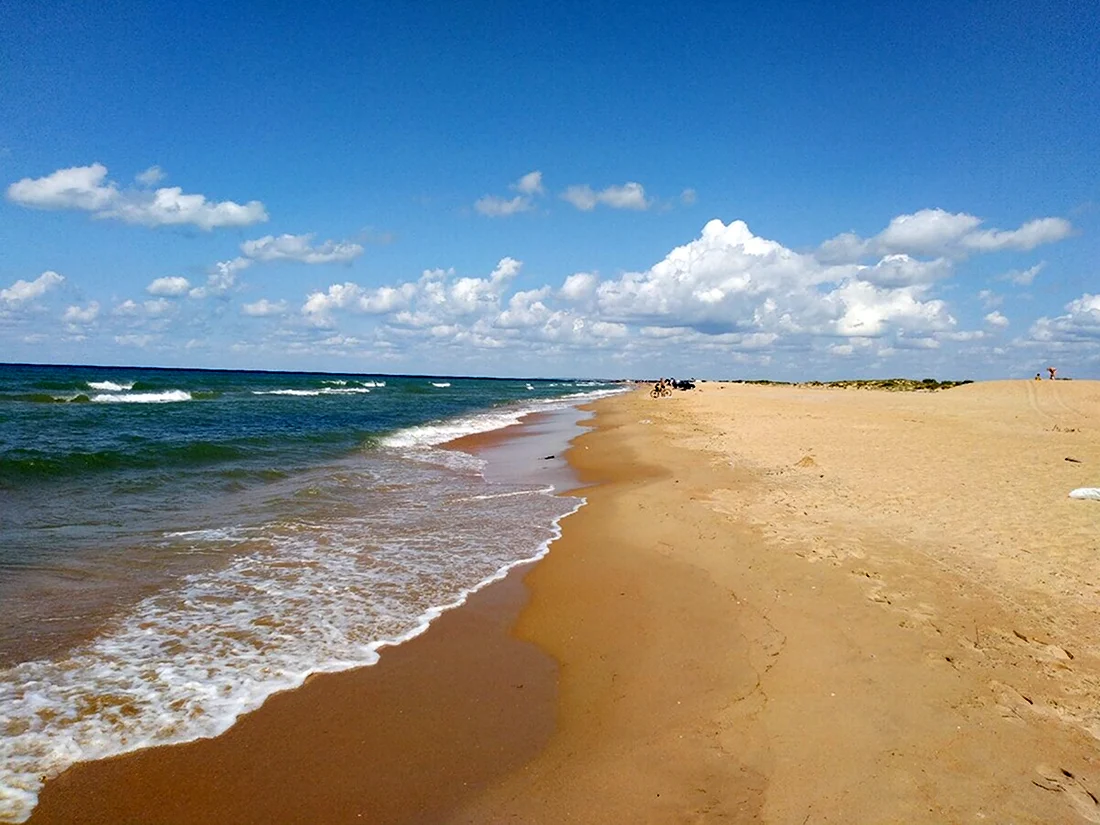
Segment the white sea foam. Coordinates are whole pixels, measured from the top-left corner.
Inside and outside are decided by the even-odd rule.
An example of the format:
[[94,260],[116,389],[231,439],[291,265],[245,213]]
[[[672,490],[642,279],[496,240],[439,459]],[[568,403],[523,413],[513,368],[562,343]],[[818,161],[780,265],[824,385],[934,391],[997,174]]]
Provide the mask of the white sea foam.
[[582,392],[551,398],[529,400],[515,406],[421,425],[397,431],[383,438],[380,442],[382,446],[392,448],[422,448],[433,447],[465,436],[488,432],[517,424],[529,413],[563,408],[584,400],[594,400],[627,391],[622,388],[587,392]]
[[100,403],[171,403],[188,401],[192,400],[192,395],[189,391],[177,390],[168,390],[160,392],[142,392],[113,394],[99,394],[92,397],[90,401]]
[[442,388],[447,388],[451,387],[451,382],[431,382],[433,387]]
[[90,389],[104,391],[115,392],[119,392],[132,389],[134,382],[121,384],[109,381],[104,381],[98,382],[90,381],[86,383]]
[[355,394],[365,394],[370,392],[370,388],[364,387],[348,387],[330,386],[319,389],[283,389],[260,391],[251,391],[255,395],[274,395],[283,396],[314,397],[324,395]]
[[477,495],[464,499],[459,499],[462,501],[473,501],[490,500],[502,498],[553,493],[555,488],[551,485],[547,485],[546,487],[533,490],[523,490],[500,493]]
[[318,396],[322,394],[322,390],[279,389],[275,390],[261,391],[251,391],[255,395],[271,395],[294,396]]
[[[425,464],[404,462],[398,482],[371,489],[377,508],[368,516],[322,517],[268,524],[252,549],[220,569],[186,577],[178,587],[149,597],[94,642],[68,653],[64,659],[24,662],[0,673],[0,822],[24,822],[29,816],[44,778],[55,776],[73,763],[159,745],[218,735],[276,691],[299,686],[310,673],[334,671],[375,663],[379,649],[420,635],[441,612],[462,604],[471,593],[504,576],[510,568],[542,557],[560,532],[559,520],[582,506],[585,500],[554,497],[545,490],[503,489],[469,497],[471,480]],[[175,535],[188,543],[220,538],[183,530]],[[346,490],[346,481],[333,482],[336,491]]]

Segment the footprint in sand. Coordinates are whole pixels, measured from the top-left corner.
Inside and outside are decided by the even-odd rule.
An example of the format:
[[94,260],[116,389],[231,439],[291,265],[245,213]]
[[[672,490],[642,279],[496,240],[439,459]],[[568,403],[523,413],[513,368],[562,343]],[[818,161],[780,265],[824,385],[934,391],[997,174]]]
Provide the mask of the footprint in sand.
[[1036,786],[1045,790],[1065,794],[1066,798],[1085,821],[1096,823],[1100,823],[1100,801],[1077,777],[1068,770],[1051,768],[1045,765],[1040,765],[1035,768],[1039,778],[1031,780]]

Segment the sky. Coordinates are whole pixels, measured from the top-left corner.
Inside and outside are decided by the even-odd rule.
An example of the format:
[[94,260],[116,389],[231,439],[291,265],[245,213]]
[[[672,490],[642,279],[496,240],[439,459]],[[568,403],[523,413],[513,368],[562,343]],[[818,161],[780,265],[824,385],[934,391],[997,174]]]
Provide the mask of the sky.
[[61,363],[506,376],[765,378],[791,380],[900,376],[948,379],[1029,377],[1052,364],[1065,377],[1100,378],[1100,5],[1089,2],[694,2],[416,3],[96,3],[8,0],[0,35],[0,362]]

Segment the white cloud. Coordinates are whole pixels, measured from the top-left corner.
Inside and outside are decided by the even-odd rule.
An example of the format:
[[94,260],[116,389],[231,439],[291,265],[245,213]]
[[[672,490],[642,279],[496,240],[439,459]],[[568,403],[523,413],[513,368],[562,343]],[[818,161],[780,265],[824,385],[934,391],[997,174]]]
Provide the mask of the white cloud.
[[11,201],[24,206],[43,209],[82,209],[95,212],[109,207],[120,195],[115,184],[106,182],[107,168],[96,162],[90,166],[61,169],[45,177],[37,179],[25,178],[8,186],[7,196]]
[[984,252],[998,251],[1007,249],[1030,250],[1040,245],[1059,241],[1069,236],[1072,231],[1072,226],[1067,220],[1060,218],[1045,218],[1031,221],[1012,231],[988,230],[972,233],[962,238],[962,244],[968,248]]
[[646,210],[653,204],[647,198],[643,186],[636,182],[629,182],[621,186],[612,185],[598,192],[586,184],[568,186],[561,197],[581,211],[592,211],[599,204],[619,209]]
[[207,200],[205,196],[184,194],[179,187],[160,188],[150,192],[145,189],[120,190],[115,183],[107,180],[107,167],[95,162],[91,166],[62,169],[38,179],[25,178],[7,187],[7,198],[24,207],[43,209],[75,209],[89,211],[96,218],[114,218],[129,223],[151,226],[172,225],[193,225],[206,230],[227,226],[245,226],[268,220],[268,216],[262,202],[252,201],[242,205],[232,201],[215,202]]
[[955,324],[955,319],[948,313],[946,305],[942,300],[921,300],[921,288],[907,287],[892,289],[880,289],[872,284],[858,281],[848,281],[830,294],[829,298],[834,299],[843,307],[843,314],[836,320],[836,332],[842,336],[880,337],[890,329],[931,331],[947,329]]
[[169,311],[172,306],[171,302],[164,298],[158,298],[145,301],[143,307],[146,314],[151,317],[154,317],[162,315]]
[[486,195],[476,201],[473,208],[481,214],[491,217],[503,217],[530,210],[533,206],[530,198],[520,195],[508,199],[490,195]]
[[535,170],[523,176],[514,184],[514,188],[522,194],[529,195],[542,194],[544,190],[542,183],[542,172]]
[[99,316],[100,308],[99,302],[92,301],[85,307],[81,307],[76,305],[72,305],[66,308],[62,320],[67,323],[72,324],[87,324],[92,322]]
[[10,304],[21,304],[40,297],[51,288],[65,281],[65,277],[53,271],[45,271],[33,281],[18,280],[10,287],[0,290],[0,300]]
[[991,326],[999,328],[1003,328],[1009,325],[1009,319],[1000,312],[995,310],[985,315],[984,318],[985,322]]
[[978,297],[985,309],[993,309],[1002,305],[1005,298],[989,289],[983,289],[978,293]]
[[318,245],[312,245],[313,234],[294,235],[284,234],[277,237],[271,235],[242,243],[240,249],[246,257],[260,261],[290,260],[308,264],[339,263],[349,262],[364,253],[364,247],[358,243],[326,241]]
[[252,259],[238,256],[239,257],[226,261],[216,262],[211,269],[205,286],[192,288],[188,294],[191,298],[200,299],[212,295],[222,295],[232,289],[236,284],[238,273],[254,264]]
[[165,174],[158,165],[154,165],[139,173],[134,177],[136,182],[144,186],[153,186],[165,178]]
[[823,263],[845,263],[858,261],[867,257],[900,254],[961,258],[973,253],[995,252],[1009,249],[1029,250],[1039,245],[1062,240],[1072,232],[1072,224],[1061,218],[1043,218],[1026,223],[1016,230],[980,229],[982,219],[966,213],[951,213],[937,207],[895,217],[881,233],[866,240],[854,233],[843,233],[823,243],[815,254]]
[[426,270],[418,281],[370,289],[351,282],[331,285],[326,291],[315,291],[309,295],[301,310],[312,323],[319,326],[330,326],[333,322],[332,312],[345,308],[361,314],[392,315],[393,322],[407,327],[428,328],[444,324],[451,319],[492,311],[499,308],[501,297],[522,266],[520,261],[507,257],[501,260],[488,278],[460,278],[452,280],[453,270]]
[[571,275],[566,278],[559,292],[562,297],[569,301],[581,301],[586,299],[594,293],[598,283],[598,278],[594,273],[580,272]]
[[928,262],[916,259],[904,254],[889,254],[872,266],[859,267],[859,279],[881,286],[898,287],[925,284],[948,277],[952,274],[952,263],[942,257]]
[[535,196],[540,195],[544,192],[542,181],[542,172],[536,170],[526,174],[510,185],[510,189],[519,193],[515,197],[509,198],[492,195],[486,195],[480,198],[475,202],[474,207],[477,212],[488,217],[504,217],[533,209]]
[[892,219],[887,227],[874,240],[880,249],[884,250],[933,255],[939,253],[971,232],[981,224],[981,219],[964,213],[949,213],[941,209],[925,209],[913,214],[899,216]]
[[265,299],[259,299],[261,300],[243,305],[241,309],[241,314],[252,317],[261,317],[282,315],[286,313],[288,308],[287,302],[283,300],[272,302]]
[[1037,342],[1075,344],[1087,343],[1100,346],[1100,294],[1085,293],[1081,297],[1066,304],[1064,314],[1053,318],[1041,317],[1035,321],[1030,330],[1031,339]]
[[161,277],[154,280],[145,288],[150,295],[165,296],[180,296],[186,294],[190,288],[190,284],[188,280],[181,276],[173,276],[169,277]]
[[681,193],[679,197],[681,204],[686,205],[694,205],[697,201],[697,192],[692,188],[686,188]]
[[1008,281],[1019,286],[1030,286],[1040,271],[1045,268],[1046,262],[1041,262],[1025,270],[1012,270],[1003,275],[998,279]]

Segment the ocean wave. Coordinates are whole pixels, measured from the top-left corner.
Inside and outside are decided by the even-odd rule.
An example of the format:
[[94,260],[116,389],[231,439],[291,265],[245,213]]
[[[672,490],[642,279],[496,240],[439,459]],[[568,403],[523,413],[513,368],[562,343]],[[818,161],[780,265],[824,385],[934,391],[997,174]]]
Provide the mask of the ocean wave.
[[18,401],[28,403],[41,403],[48,404],[74,402],[79,403],[84,402],[88,402],[90,399],[88,395],[78,392],[64,395],[57,395],[46,393],[21,393],[0,395],[0,400],[7,401]]
[[565,408],[582,401],[593,400],[622,393],[624,388],[575,393],[551,398],[534,399],[506,407],[499,407],[490,412],[478,413],[407,428],[387,435],[380,440],[380,446],[392,448],[430,448],[466,436],[489,432],[517,424],[526,416],[534,412]]
[[190,392],[181,390],[169,390],[157,392],[134,392],[118,394],[99,394],[92,397],[91,401],[95,403],[171,403],[191,401],[193,396]]
[[[100,638],[57,661],[37,660],[0,671],[0,815],[0,821],[21,822],[30,816],[42,783],[77,762],[121,754],[143,748],[217,736],[275,692],[300,686],[310,674],[374,664],[381,649],[418,636],[443,612],[461,605],[474,592],[506,575],[511,568],[541,558],[561,532],[560,521],[585,502],[541,494],[467,501],[462,512],[463,531],[416,530],[399,514],[415,511],[404,498],[369,517],[313,526],[302,523],[272,525],[255,551],[239,556],[225,568],[185,578],[180,587],[146,599]],[[421,499],[426,484],[434,502],[454,501],[458,492],[450,475],[436,471],[410,481],[402,495]],[[225,541],[226,535],[184,531],[172,538],[184,541]],[[451,518],[451,509],[432,518]]]
[[431,382],[432,386],[439,388],[447,388],[451,387],[451,382]]
[[109,381],[88,381],[87,384],[88,388],[95,390],[113,392],[120,392],[129,390],[133,388],[135,382],[131,382],[124,384],[117,383]]

